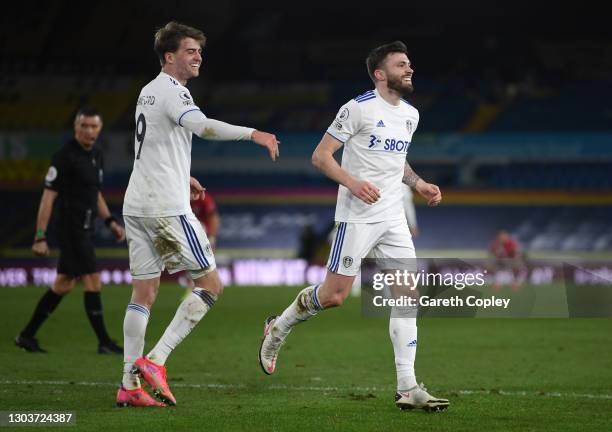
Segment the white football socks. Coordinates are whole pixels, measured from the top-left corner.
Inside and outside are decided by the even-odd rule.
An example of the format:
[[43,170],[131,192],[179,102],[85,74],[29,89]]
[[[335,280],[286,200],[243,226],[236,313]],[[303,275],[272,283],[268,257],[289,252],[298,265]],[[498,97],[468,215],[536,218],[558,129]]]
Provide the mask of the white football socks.
[[147,356],[153,362],[160,365],[164,365],[169,355],[176,347],[192,330],[195,326],[214,305],[217,299],[217,296],[201,288],[196,287],[185,299],[179,306],[173,319],[158,342],[153,349]]
[[415,362],[417,345],[417,327],[415,314],[405,311],[396,311],[409,308],[399,308],[393,307],[389,324],[389,331],[394,350],[397,379],[397,391],[405,391],[417,385],[414,366]]
[[293,326],[305,321],[316,314],[324,308],[320,304],[318,297],[318,293],[319,285],[314,285],[306,288],[301,291],[294,300],[277,319],[272,329],[273,336],[283,339],[287,336]]
[[127,308],[124,320],[123,330],[124,334],[124,363],[122,384],[124,388],[131,390],[138,388],[141,384],[138,375],[131,373],[132,368],[135,360],[142,356],[144,345],[144,341],[149,315],[149,310],[144,306],[133,303],[129,303]]

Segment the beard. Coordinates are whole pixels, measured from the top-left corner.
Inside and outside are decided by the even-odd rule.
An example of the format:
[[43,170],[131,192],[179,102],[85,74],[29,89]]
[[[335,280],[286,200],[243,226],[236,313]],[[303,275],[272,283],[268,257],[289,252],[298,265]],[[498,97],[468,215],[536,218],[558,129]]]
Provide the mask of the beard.
[[402,96],[406,96],[412,93],[414,89],[412,83],[404,82],[402,77],[389,77],[387,83],[388,88],[397,92]]

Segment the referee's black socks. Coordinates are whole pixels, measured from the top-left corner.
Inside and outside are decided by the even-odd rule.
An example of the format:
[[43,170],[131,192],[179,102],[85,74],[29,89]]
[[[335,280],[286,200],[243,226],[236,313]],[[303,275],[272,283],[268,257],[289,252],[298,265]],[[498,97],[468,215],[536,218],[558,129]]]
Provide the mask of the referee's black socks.
[[54,310],[63,298],[63,296],[57,294],[50,289],[42,296],[42,297],[38,303],[31,319],[21,333],[24,337],[33,338],[40,327],[43,323]]
[[100,292],[84,292],[84,303],[86,312],[92,327],[98,338],[100,344],[106,344],[110,342],[110,338],[106,330],[104,322]]

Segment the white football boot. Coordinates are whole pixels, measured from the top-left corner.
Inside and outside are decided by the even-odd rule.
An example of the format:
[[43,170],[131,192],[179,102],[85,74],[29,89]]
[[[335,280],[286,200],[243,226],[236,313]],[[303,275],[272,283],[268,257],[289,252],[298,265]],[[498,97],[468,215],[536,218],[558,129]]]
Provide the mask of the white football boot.
[[274,336],[273,337],[272,330],[278,316],[270,316],[265,320],[264,327],[264,332],[259,353],[259,360],[262,370],[269,375],[273,374],[275,370],[278,353],[285,340]]
[[439,411],[446,410],[450,404],[448,400],[437,398],[429,394],[423,384],[422,382],[421,384],[413,387],[406,391],[397,391],[395,397],[395,402],[397,407],[403,410],[410,409],[422,409],[426,411]]

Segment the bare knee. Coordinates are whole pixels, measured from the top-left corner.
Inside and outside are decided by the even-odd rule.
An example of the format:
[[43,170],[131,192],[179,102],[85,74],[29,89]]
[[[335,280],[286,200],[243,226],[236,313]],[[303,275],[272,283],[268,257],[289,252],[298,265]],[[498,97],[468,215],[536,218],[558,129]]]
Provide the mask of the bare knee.
[[156,291],[154,292],[149,291],[145,292],[139,291],[141,292],[133,292],[131,302],[144,306],[148,309],[151,309],[156,299],[157,293]]
[[159,287],[159,278],[155,279],[147,280],[135,280],[131,300],[131,302],[147,307],[149,309],[151,309],[156,299],[158,293]]
[[341,306],[348,295],[351,287],[354,280],[354,276],[346,276],[333,273],[328,271],[325,280],[318,290],[318,299],[323,308],[328,308]]
[[74,287],[75,283],[75,279],[67,275],[63,274],[57,274],[55,281],[51,289],[55,294],[63,296],[69,293]]
[[346,298],[345,294],[340,292],[336,292],[332,294],[323,298],[319,297],[321,304],[325,309],[335,307],[341,306]]
[[345,281],[335,278],[331,280],[325,280],[318,290],[318,294],[319,302],[324,309],[341,306],[344,301],[348,296],[351,287],[351,283],[344,283]]
[[223,293],[224,288],[216,269],[204,275],[193,279],[195,287],[203,289],[218,297]]
[[82,282],[84,291],[89,292],[101,292],[102,285],[99,273],[94,273],[92,274],[84,275],[82,278]]
[[212,292],[219,297],[220,296],[223,294],[224,288],[223,284],[219,282],[220,283],[216,286],[215,291]]
[[213,280],[211,280],[211,283],[204,287],[212,293],[219,297],[223,293],[224,287],[220,279],[218,277]]

